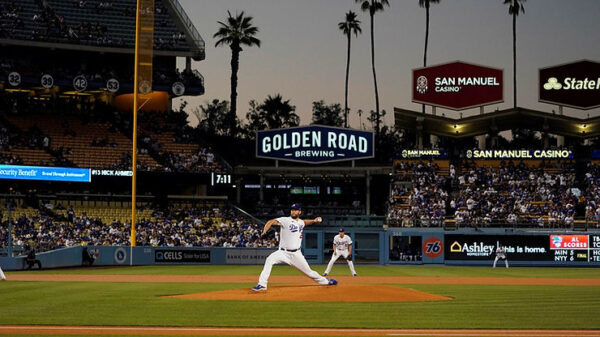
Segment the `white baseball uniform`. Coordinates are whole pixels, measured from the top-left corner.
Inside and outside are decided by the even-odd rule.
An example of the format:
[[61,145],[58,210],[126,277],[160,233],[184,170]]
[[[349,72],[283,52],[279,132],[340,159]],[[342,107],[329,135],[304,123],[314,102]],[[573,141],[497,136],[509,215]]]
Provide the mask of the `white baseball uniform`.
[[493,268],[497,267],[496,266],[496,264],[499,259],[503,259],[507,268],[509,268],[508,261],[506,257],[506,252],[504,247],[498,247],[496,250],[496,256],[493,264]]
[[1,266],[0,269],[0,279],[2,280],[6,280],[6,277],[2,270]]
[[333,244],[335,247],[334,253],[331,258],[326,269],[325,274],[329,274],[336,260],[341,256],[342,256],[346,259],[352,275],[356,275],[356,271],[355,271],[353,263],[351,259],[348,259],[349,252],[349,248],[352,244],[352,240],[351,240],[350,236],[346,235],[342,238],[339,234],[334,237]]
[[304,221],[299,218],[295,219],[288,217],[281,217],[276,219],[280,227],[280,241],[278,250],[269,255],[265,262],[264,268],[260,275],[258,284],[263,287],[267,287],[268,281],[273,265],[285,263],[297,269],[321,285],[329,285],[328,279],[322,276],[318,272],[312,270],[301,251],[301,244],[303,235]]

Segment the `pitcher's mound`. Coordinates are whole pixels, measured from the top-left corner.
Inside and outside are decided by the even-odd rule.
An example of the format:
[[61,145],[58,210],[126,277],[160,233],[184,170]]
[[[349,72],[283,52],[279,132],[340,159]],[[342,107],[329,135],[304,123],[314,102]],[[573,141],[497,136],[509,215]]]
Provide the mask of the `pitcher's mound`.
[[189,294],[173,296],[172,297],[178,298],[212,300],[251,300],[274,301],[298,301],[321,302],[405,302],[450,300],[451,298],[401,287],[386,285],[362,284],[346,284],[334,286],[304,285],[275,285],[269,286],[267,291],[255,292],[249,288]]

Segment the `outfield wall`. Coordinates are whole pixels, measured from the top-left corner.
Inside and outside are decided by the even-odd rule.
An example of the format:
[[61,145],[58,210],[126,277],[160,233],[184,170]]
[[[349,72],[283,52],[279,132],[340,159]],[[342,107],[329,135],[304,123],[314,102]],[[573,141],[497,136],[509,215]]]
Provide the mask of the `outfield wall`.
[[500,244],[505,247],[507,258],[511,266],[600,266],[600,232],[578,232],[538,230],[490,229],[481,230],[467,229],[456,231],[444,231],[438,228],[427,229],[422,228],[416,229],[395,228],[386,232],[386,237],[382,245],[382,249],[387,252],[387,259],[381,262],[385,264],[435,264],[458,265],[492,265],[495,255],[496,247]]
[[[580,232],[520,231],[509,229],[487,229],[483,230],[463,229],[458,231],[446,232],[439,228],[394,228],[387,231],[346,231],[353,241],[353,260],[359,264],[381,264],[400,265],[423,264],[468,265],[492,265],[497,245],[502,244],[507,250],[507,256],[511,266],[600,266],[600,231],[585,233]],[[274,249],[252,248],[151,247],[145,246],[132,247],[123,246],[88,246],[84,248],[96,258],[93,266],[210,264],[219,265],[262,265]],[[331,242],[337,232],[322,230],[304,231],[303,252],[310,264],[323,264],[329,261],[333,249]],[[37,254],[37,258],[42,262],[43,269],[82,266],[84,247],[78,246]],[[0,257],[0,266],[6,270],[20,270],[26,267],[25,258],[21,256],[16,258]]]

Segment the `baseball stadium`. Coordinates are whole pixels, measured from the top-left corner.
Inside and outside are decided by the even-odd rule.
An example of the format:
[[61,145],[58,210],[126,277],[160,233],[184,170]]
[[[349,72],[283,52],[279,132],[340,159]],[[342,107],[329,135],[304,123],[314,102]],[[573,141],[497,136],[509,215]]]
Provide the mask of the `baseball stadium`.
[[[457,4],[447,0],[339,0],[317,1],[221,0],[0,0],[0,336],[573,336],[600,337],[600,99],[599,1],[563,2],[556,0],[465,0],[471,7],[458,12]],[[540,23],[553,22],[554,36]]]

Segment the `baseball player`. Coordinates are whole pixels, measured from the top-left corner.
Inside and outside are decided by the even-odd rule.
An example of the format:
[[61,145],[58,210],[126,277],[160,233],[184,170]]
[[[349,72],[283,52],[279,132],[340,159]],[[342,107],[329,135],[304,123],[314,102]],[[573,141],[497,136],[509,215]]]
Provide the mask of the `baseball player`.
[[0,278],[2,281],[6,281],[6,277],[2,270],[1,266],[0,269]]
[[342,255],[346,260],[353,276],[357,276],[352,260],[352,241],[350,237],[345,235],[343,227],[339,229],[339,234],[334,237],[333,242],[333,247],[334,251],[332,257],[329,262],[325,272],[322,276],[327,276],[330,272],[336,260]]
[[296,203],[291,206],[290,217],[283,217],[269,220],[264,227],[262,235],[264,236],[272,226],[280,226],[280,238],[279,249],[268,256],[263,269],[260,275],[258,284],[251,289],[254,291],[266,291],[269,278],[273,265],[278,264],[285,263],[297,269],[321,285],[336,285],[337,281],[333,279],[327,279],[311,269],[302,253],[300,249],[302,240],[304,227],[316,223],[322,222],[322,218],[318,217],[312,220],[301,220],[302,206]]
[[496,264],[499,259],[503,259],[507,268],[509,268],[508,261],[506,257],[506,252],[504,247],[499,243],[498,242],[498,246],[496,250],[496,256],[493,264],[493,268],[496,268]]

